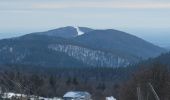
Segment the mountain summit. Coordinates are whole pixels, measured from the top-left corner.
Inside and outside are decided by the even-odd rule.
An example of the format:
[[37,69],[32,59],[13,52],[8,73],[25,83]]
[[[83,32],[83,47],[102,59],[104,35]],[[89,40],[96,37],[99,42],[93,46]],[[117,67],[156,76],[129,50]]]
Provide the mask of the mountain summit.
[[44,32],[38,32],[38,34],[52,36],[59,37],[68,38],[72,38],[77,36],[82,35],[87,32],[92,31],[92,29],[84,27],[76,27],[69,26],[65,27],[62,27],[57,29],[51,30]]
[[37,65],[47,67],[124,67],[130,64],[132,64],[144,59],[157,56],[162,53],[167,51],[165,49],[161,48],[150,43],[137,37],[124,32],[111,29],[103,30],[97,30],[85,27],[75,27],[67,26],[69,27],[64,27],[44,32],[33,33],[29,34],[16,38],[0,40],[0,64],[22,64]]

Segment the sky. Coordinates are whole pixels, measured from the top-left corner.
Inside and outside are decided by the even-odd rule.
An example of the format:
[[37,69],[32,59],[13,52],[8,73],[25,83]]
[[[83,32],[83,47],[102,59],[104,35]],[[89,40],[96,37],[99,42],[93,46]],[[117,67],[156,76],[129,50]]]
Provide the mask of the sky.
[[0,0],[0,38],[4,38],[22,35],[28,33],[40,31],[44,31],[60,27],[67,26],[82,26],[89,27],[97,29],[106,29],[111,28],[124,31],[138,36],[149,41],[158,45],[166,47],[166,46],[170,46],[170,5],[170,0]]

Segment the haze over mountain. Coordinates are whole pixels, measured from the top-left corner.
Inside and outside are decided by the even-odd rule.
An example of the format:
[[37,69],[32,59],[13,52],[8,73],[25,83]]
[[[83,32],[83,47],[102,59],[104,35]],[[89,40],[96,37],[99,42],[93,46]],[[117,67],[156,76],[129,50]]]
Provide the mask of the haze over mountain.
[[[127,29],[121,28],[115,28],[121,30],[141,38],[152,43],[161,47],[165,48],[169,47],[170,43],[169,36],[170,38],[170,33],[169,28],[149,28],[151,29],[147,28],[140,28],[142,29],[134,28]],[[10,32],[12,31],[7,32],[3,32],[1,31],[0,35],[0,39],[2,39],[16,37],[24,35],[28,33],[40,31],[44,31],[50,29],[48,28],[43,28],[45,29],[41,29],[29,30],[28,28],[28,31],[23,30],[17,31]],[[94,28],[97,29],[99,28]]]
[[144,39],[145,40],[146,40],[156,45],[158,45],[165,48],[169,46],[170,45],[170,41],[169,36],[170,38],[170,32],[169,28],[152,28],[148,27],[150,28],[136,29],[135,28],[129,29],[125,29],[124,31],[128,32],[137,36]]
[[38,0],[0,0],[0,14],[1,12],[0,22],[4,24],[0,24],[0,38],[13,37],[16,33],[20,35],[33,32],[45,31],[49,29],[53,29],[57,27],[70,25],[73,26],[86,26],[97,29],[105,29],[107,28],[116,29],[130,33],[162,47],[166,47],[170,45],[170,40],[167,38],[170,37],[170,19],[169,21],[170,14],[169,9],[170,11],[170,1],[168,0],[118,0],[120,1],[114,0],[68,0]]

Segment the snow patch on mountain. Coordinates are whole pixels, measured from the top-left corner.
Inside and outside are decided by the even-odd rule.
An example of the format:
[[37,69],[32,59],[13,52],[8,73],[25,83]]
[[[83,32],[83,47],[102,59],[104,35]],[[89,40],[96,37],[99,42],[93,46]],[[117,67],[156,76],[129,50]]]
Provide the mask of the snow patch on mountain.
[[102,67],[100,66],[113,67],[123,67],[129,65],[129,63],[128,59],[117,56],[111,53],[107,53],[102,51],[89,49],[87,48],[77,46],[73,45],[69,45],[55,44],[51,44],[53,45],[49,45],[48,48],[56,51],[65,53],[74,58],[83,62],[83,63],[87,63],[88,65]]
[[10,47],[9,50],[11,54],[13,51],[13,47]]
[[79,37],[79,35],[83,35],[85,33],[78,28],[80,27],[75,27],[77,31],[78,35]]

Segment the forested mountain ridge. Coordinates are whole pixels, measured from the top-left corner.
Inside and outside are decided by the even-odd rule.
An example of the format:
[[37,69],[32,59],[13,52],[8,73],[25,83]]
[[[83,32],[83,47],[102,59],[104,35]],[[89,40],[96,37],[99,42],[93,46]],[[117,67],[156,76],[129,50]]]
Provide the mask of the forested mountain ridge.
[[91,47],[97,48],[99,49],[103,49],[109,51],[119,51],[121,53],[131,54],[132,55],[144,58],[155,57],[159,55],[161,51],[162,52],[165,52],[165,49],[161,48],[146,41],[142,39],[124,32],[116,30],[110,29],[106,29],[108,30],[96,30],[88,32],[88,33],[81,36],[74,38],[78,41],[82,43]]
[[9,39],[0,40],[0,64],[22,64],[37,65],[49,67],[69,67],[73,66],[78,67],[90,67],[88,66],[95,67],[123,67],[128,65],[133,64],[143,59],[146,59],[150,57],[154,57],[166,51],[165,49],[159,47],[145,41],[132,35],[119,31],[111,29],[105,30],[96,30],[84,27],[73,27],[69,26],[44,32],[33,33],[18,37]]

